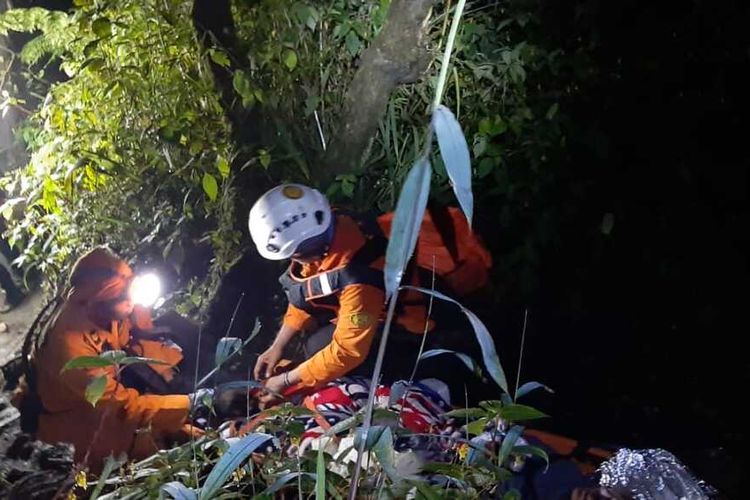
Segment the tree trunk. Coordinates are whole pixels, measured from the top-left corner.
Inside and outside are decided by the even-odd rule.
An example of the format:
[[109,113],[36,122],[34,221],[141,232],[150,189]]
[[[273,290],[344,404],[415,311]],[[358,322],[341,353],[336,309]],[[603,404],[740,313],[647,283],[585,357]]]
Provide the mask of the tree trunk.
[[417,81],[427,68],[430,61],[425,42],[426,24],[434,0],[393,0],[385,24],[375,40],[363,53],[360,66],[349,87],[345,98],[344,109],[336,135],[324,157],[320,171],[322,178],[328,181],[338,174],[359,169],[366,158],[370,143],[385,112],[390,95],[397,86]]
[[232,64],[227,68],[209,60],[216,84],[227,117],[232,125],[234,141],[239,145],[257,142],[258,130],[255,124],[260,123],[258,119],[258,111],[254,109],[246,110],[238,99],[233,87],[233,77],[234,71],[243,64],[246,59],[245,55],[240,50],[231,9],[231,0],[194,0],[192,13],[193,23],[200,42],[205,49],[218,49],[227,53]]

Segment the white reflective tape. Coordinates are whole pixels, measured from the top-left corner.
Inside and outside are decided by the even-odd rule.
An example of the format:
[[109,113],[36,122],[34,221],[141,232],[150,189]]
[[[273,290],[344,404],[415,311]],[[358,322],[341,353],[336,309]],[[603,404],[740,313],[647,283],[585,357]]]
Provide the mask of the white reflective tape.
[[324,295],[329,295],[332,293],[332,289],[330,283],[327,273],[322,273],[319,278],[321,286],[321,289]]

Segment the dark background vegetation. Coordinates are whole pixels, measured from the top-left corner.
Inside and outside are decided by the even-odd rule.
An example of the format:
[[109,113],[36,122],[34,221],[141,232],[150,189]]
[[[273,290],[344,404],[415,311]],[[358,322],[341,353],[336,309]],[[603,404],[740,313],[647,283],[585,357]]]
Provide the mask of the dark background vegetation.
[[[747,330],[748,236],[747,175],[750,157],[746,146],[750,51],[746,2],[591,2],[553,2],[545,7],[545,23],[550,37],[566,48],[592,42],[597,75],[571,105],[571,121],[579,131],[566,159],[577,168],[551,190],[550,199],[566,216],[561,223],[561,242],[543,249],[538,292],[531,300],[524,375],[541,378],[557,389],[553,427],[593,439],[624,442],[632,446],[660,446],[682,452],[717,474],[739,483],[747,440],[746,419],[737,405],[750,376],[744,336]],[[614,213],[614,225],[608,238],[596,233],[602,212]],[[520,332],[520,303],[513,331]],[[571,198],[579,200],[574,212],[567,209]],[[578,189],[585,189],[585,197],[574,196]]]

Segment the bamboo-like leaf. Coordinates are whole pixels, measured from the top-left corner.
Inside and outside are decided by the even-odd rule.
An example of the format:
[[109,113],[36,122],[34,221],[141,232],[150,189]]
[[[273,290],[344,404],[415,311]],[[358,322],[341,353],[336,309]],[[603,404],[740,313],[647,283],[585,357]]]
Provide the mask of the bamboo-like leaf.
[[326,486],[326,469],[323,448],[324,448],[322,440],[320,441],[319,446],[316,464],[316,479],[315,496],[316,500],[325,500]]
[[552,389],[538,382],[527,382],[522,385],[517,391],[515,397],[516,400],[521,397],[535,390],[539,389],[543,389],[551,393],[555,393]]
[[[385,426],[371,426],[368,432],[364,449],[367,451],[372,451],[383,469],[392,481],[398,480],[399,476],[394,464],[395,459],[394,452],[393,435],[389,427]],[[355,449],[359,449],[362,438],[363,440],[364,428],[359,428],[355,434],[354,445]]]
[[460,359],[471,372],[481,377],[481,368],[477,362],[467,354],[447,349],[433,349],[425,352],[421,355],[419,359],[422,360],[435,356],[445,354],[449,354],[454,355]]
[[115,458],[111,455],[108,456],[104,464],[104,466],[95,488],[91,494],[91,500],[96,500],[99,496],[112,472],[118,469],[122,465],[128,461],[126,457],[123,453],[119,458]]
[[219,461],[210,472],[200,492],[199,496],[200,500],[206,500],[212,498],[226,482],[234,471],[256,450],[273,439],[271,435],[259,433],[253,433],[244,437],[238,442],[232,445],[228,451],[224,453]]
[[395,293],[399,286],[407,265],[415,249],[429,194],[431,174],[431,167],[429,161],[423,157],[418,160],[409,172],[399,197],[387,248],[384,272],[385,278],[386,298],[388,299]]
[[439,292],[432,290],[419,287],[407,286],[403,286],[402,289],[408,289],[415,290],[458,305],[469,320],[474,329],[475,335],[480,345],[483,357],[483,361],[488,372],[495,382],[507,393],[508,389],[507,380],[495,348],[494,342],[486,327],[478,317],[471,311],[463,306],[455,300]]
[[473,211],[472,177],[470,155],[468,145],[460,125],[451,111],[444,105],[440,105],[433,111],[432,122],[437,138],[442,157],[455,194],[470,226],[472,225]]
[[243,344],[242,340],[240,338],[232,337],[222,337],[217,344],[215,354],[215,366],[221,365],[227,358],[241,349]]
[[172,481],[161,486],[160,491],[161,492],[175,500],[197,500],[198,496],[194,490],[177,481]]
[[523,431],[523,427],[519,426],[513,426],[506,434],[503,439],[500,449],[499,464],[503,464],[510,454],[516,443],[518,439],[521,435]]
[[273,495],[293,480],[294,480],[300,476],[305,477],[316,480],[316,475],[311,473],[305,472],[292,472],[283,475],[276,479],[276,481],[269,487],[263,491],[262,496],[271,498]]

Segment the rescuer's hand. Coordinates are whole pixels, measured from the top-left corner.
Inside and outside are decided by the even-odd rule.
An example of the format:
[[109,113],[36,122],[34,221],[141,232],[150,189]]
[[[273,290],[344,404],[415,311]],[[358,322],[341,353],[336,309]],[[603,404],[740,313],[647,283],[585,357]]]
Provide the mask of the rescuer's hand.
[[269,378],[264,382],[264,386],[267,390],[259,399],[261,409],[264,409],[282,401],[282,400],[279,396],[288,386],[285,380],[285,374],[274,376]]
[[273,370],[281,358],[282,357],[283,347],[279,346],[274,342],[266,351],[261,354],[256,362],[253,374],[255,379],[258,380],[268,378],[272,375]]

